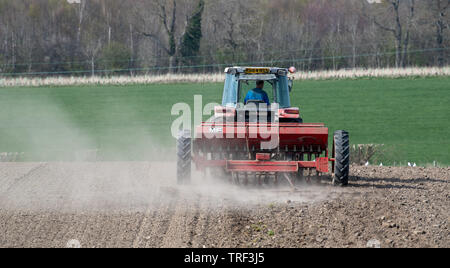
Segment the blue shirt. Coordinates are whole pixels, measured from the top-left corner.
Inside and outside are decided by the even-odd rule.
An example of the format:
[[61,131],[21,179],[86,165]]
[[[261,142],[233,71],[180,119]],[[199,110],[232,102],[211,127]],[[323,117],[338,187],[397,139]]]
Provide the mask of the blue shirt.
[[246,105],[249,100],[258,100],[263,101],[268,105],[270,105],[270,101],[268,96],[266,92],[263,90],[259,88],[254,88],[248,92],[245,98],[244,103]]

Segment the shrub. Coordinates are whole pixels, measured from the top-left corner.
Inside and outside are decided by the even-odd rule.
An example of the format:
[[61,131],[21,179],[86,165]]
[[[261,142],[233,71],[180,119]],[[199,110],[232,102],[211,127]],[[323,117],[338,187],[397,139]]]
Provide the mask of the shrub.
[[352,145],[350,149],[350,158],[351,163],[359,165],[363,165],[368,162],[376,156],[378,156],[378,157],[382,155],[384,151],[384,145],[382,144],[359,144],[357,145]]

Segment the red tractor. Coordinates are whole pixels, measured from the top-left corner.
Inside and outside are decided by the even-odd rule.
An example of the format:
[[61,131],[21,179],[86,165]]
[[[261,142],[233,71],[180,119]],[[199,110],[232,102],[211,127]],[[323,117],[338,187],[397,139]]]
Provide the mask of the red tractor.
[[[245,185],[253,182],[260,184],[278,183],[279,178],[283,178],[293,187],[300,181],[310,181],[314,178],[319,178],[326,174],[331,174],[332,180],[335,185],[347,185],[349,174],[349,136],[348,132],[341,130],[334,133],[331,153],[328,146],[328,129],[323,123],[304,123],[300,116],[299,108],[291,107],[290,98],[293,80],[288,77],[289,73],[293,73],[296,68],[288,68],[233,67],[225,69],[226,77],[223,95],[222,105],[215,107],[215,113],[209,120],[196,127],[194,135],[192,140],[190,131],[181,131],[177,141],[177,175],[178,183],[183,184],[189,183],[191,179],[191,163],[193,162],[198,170],[205,171],[209,169],[216,175],[229,178],[232,182]],[[269,100],[249,99],[251,89],[256,82],[259,86],[263,82],[266,87],[264,91]],[[329,168],[331,162],[331,173]]]

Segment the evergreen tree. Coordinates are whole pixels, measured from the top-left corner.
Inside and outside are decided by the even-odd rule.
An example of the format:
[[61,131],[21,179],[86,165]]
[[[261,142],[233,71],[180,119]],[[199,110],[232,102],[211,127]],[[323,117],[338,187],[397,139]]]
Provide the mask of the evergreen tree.
[[184,64],[189,64],[196,63],[197,59],[194,57],[198,55],[200,49],[200,45],[202,36],[202,16],[204,9],[205,4],[204,0],[199,0],[198,6],[192,16],[189,18],[187,28],[182,40],[180,51]]

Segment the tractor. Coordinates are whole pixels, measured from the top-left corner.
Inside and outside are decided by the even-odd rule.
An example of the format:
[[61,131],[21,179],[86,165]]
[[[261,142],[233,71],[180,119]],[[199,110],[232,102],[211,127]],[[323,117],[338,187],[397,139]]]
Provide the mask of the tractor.
[[[295,72],[295,68],[253,67],[232,67],[224,69],[226,76],[223,94],[222,104],[214,108],[214,115],[208,120],[195,127],[193,136],[189,130],[181,130],[177,139],[177,180],[179,184],[189,184],[191,179],[191,165],[194,164],[197,170],[210,173],[218,177],[228,178],[231,182],[241,185],[253,184],[262,185],[279,184],[279,181],[284,181],[294,188],[301,182],[311,183],[315,179],[327,178],[335,185],[344,186],[348,184],[349,172],[349,132],[342,130],[334,132],[332,148],[328,146],[328,128],[322,123],[304,123],[301,117],[299,108],[291,106],[290,96],[293,86],[293,79],[289,75]],[[264,83],[264,90],[270,100],[269,104],[260,100],[244,99],[246,94],[256,83]]]

